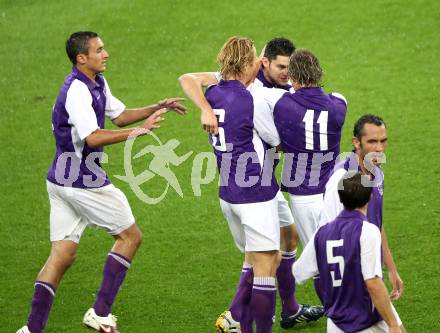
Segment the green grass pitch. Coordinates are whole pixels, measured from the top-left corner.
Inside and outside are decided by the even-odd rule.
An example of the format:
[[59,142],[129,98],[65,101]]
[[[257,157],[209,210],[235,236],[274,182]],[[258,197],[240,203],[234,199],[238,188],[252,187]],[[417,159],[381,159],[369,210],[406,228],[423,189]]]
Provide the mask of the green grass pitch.
[[[404,296],[395,305],[409,333],[440,332],[440,298],[438,270],[440,230],[440,138],[439,109],[440,7],[435,0],[400,1],[396,0],[359,2],[351,1],[180,1],[49,1],[0,0],[0,231],[0,332],[13,332],[26,322],[36,274],[49,254],[49,207],[45,186],[45,175],[54,153],[54,142],[51,132],[51,107],[70,66],[64,51],[64,43],[69,34],[78,30],[94,30],[100,33],[110,54],[106,75],[114,93],[129,106],[142,106],[166,97],[183,95],[177,81],[179,75],[186,72],[216,69],[215,57],[223,42],[232,34],[252,37],[259,50],[271,37],[284,36],[294,40],[297,47],[308,47],[317,54],[325,71],[324,90],[340,92],[348,98],[349,112],[343,133],[342,150],[349,151],[352,123],[362,114],[369,112],[383,116],[389,127],[389,147],[387,154],[384,222],[394,257],[406,287]],[[121,332],[213,332],[215,317],[228,306],[239,276],[241,256],[234,246],[229,231],[218,206],[216,181],[202,187],[202,196],[194,197],[191,185],[192,157],[178,167],[173,167],[184,193],[183,199],[170,189],[165,199],[156,205],[148,205],[139,200],[125,183],[113,177],[124,174],[122,144],[105,148],[110,158],[106,168],[114,183],[126,193],[145,238],[114,306]],[[94,294],[99,286],[104,258],[113,240],[103,232],[87,230],[83,236],[76,262],[67,274],[58,290],[46,332],[86,332],[81,323],[83,314],[94,301]],[[208,140],[199,127],[199,111],[192,107],[185,118],[170,114],[160,130],[156,132],[163,142],[176,137],[181,142],[177,153],[211,151]],[[296,289],[301,302],[317,303],[310,283]],[[296,332],[325,332],[325,320],[315,324],[297,327]],[[157,195],[164,184],[157,178],[142,187],[151,195]],[[273,332],[283,332],[276,323]],[[141,148],[147,141],[136,141]]]

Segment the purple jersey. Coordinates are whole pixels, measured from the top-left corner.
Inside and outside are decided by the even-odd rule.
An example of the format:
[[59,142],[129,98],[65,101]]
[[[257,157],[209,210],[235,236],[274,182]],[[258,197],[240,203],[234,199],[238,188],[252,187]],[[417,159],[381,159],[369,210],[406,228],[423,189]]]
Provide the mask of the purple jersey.
[[52,124],[56,145],[56,152],[55,157],[48,171],[47,180],[60,186],[82,188],[95,188],[108,185],[110,182],[100,163],[103,151],[103,147],[92,148],[87,145],[86,137],[99,128],[104,128],[105,116],[114,119],[126,108],[119,100],[112,96],[109,88],[104,78],[101,74],[96,75],[96,82],[92,81],[75,67],[66,78],[55,103],[52,114]]
[[[325,315],[330,318],[342,331],[349,333],[361,331],[373,325],[382,319],[373,305],[364,280],[376,276],[381,277],[381,273],[377,268],[369,270],[362,267],[363,262],[361,258],[361,233],[369,230],[363,228],[366,218],[362,213],[356,210],[350,211],[344,209],[336,219],[318,229],[314,239],[314,245],[316,253],[316,260],[323,289]],[[374,236],[376,241],[380,245],[380,234],[376,228]],[[375,252],[381,252],[379,247]],[[370,230],[377,227],[371,226]]]
[[[260,117],[271,116],[270,112],[257,107],[259,105],[248,90],[237,80],[221,80],[218,84],[208,88],[205,95],[218,118],[219,126],[219,136],[211,136],[211,140],[217,160],[220,177],[220,184],[219,195],[224,201],[235,204],[261,202],[273,199],[276,195],[278,188],[274,173],[272,172],[273,162],[270,157],[269,147],[279,145],[279,139],[277,133],[275,139],[271,139],[271,135],[265,135],[270,131],[264,131],[269,122],[265,121]],[[274,125],[272,132],[276,132]]]
[[345,98],[339,94],[326,94],[318,87],[300,88],[296,93],[273,94],[271,103],[273,110],[275,124],[279,134],[285,155],[282,182],[282,190],[294,195],[311,195],[323,193],[327,181],[334,166],[335,161],[339,154],[340,150],[341,131],[344,123],[347,110]]

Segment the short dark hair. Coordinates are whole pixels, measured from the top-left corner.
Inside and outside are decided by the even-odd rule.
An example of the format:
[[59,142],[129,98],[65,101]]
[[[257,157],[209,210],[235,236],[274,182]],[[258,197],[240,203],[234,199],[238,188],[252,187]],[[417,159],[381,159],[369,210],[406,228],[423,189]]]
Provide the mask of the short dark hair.
[[373,124],[377,126],[382,126],[382,125],[386,127],[386,125],[384,121],[381,117],[371,114],[366,114],[362,116],[356,121],[353,131],[353,136],[361,140],[361,138],[364,134],[363,130],[366,123],[367,124]]
[[66,52],[72,64],[76,65],[76,58],[78,54],[83,54],[87,55],[88,53],[89,47],[88,43],[89,39],[99,37],[96,32],[88,31],[79,31],[81,32],[76,32],[72,34],[66,42]]
[[339,181],[338,188],[338,192],[340,200],[346,209],[351,210],[364,207],[370,199],[372,191],[371,186],[363,185],[363,177],[369,177],[364,175],[357,171],[350,171]]
[[303,86],[308,87],[316,87],[320,86],[323,72],[318,59],[312,52],[306,49],[296,49],[293,53],[290,58],[289,65],[289,78],[294,82],[296,82]]
[[290,57],[293,52],[295,51],[295,47],[293,43],[288,39],[281,37],[277,38],[275,38],[269,41],[265,47],[264,56],[265,57],[269,59],[271,61],[275,59],[278,55]]

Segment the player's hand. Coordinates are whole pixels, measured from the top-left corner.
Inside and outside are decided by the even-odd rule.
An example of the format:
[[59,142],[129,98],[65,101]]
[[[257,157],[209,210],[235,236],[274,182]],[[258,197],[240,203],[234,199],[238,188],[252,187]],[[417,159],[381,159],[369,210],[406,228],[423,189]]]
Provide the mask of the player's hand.
[[389,271],[389,279],[391,283],[393,288],[390,295],[391,300],[395,300],[399,299],[402,295],[404,290],[404,284],[397,271],[396,270],[394,271]]
[[157,104],[158,109],[160,109],[164,108],[168,111],[174,111],[181,115],[187,114],[186,113],[187,107],[179,103],[185,100],[184,98],[170,98],[159,101]]
[[160,127],[159,123],[166,119],[160,116],[164,114],[168,111],[167,110],[166,108],[163,108],[156,111],[151,115],[150,115],[144,123],[140,126],[142,129],[151,130],[156,128],[160,128]]
[[203,130],[211,134],[217,135],[218,133],[218,123],[217,118],[214,113],[212,109],[202,110],[201,113],[201,123]]

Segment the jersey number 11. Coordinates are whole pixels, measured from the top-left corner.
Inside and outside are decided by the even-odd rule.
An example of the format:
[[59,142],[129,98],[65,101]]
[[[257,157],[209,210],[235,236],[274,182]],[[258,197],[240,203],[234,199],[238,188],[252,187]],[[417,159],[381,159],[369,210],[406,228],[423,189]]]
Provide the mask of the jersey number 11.
[[328,116],[328,111],[317,111],[308,109],[302,121],[305,123],[305,132],[306,150],[314,150],[314,116],[315,112],[319,112],[319,115],[317,121],[319,125],[319,134],[320,150],[323,151],[328,150],[327,130]]

